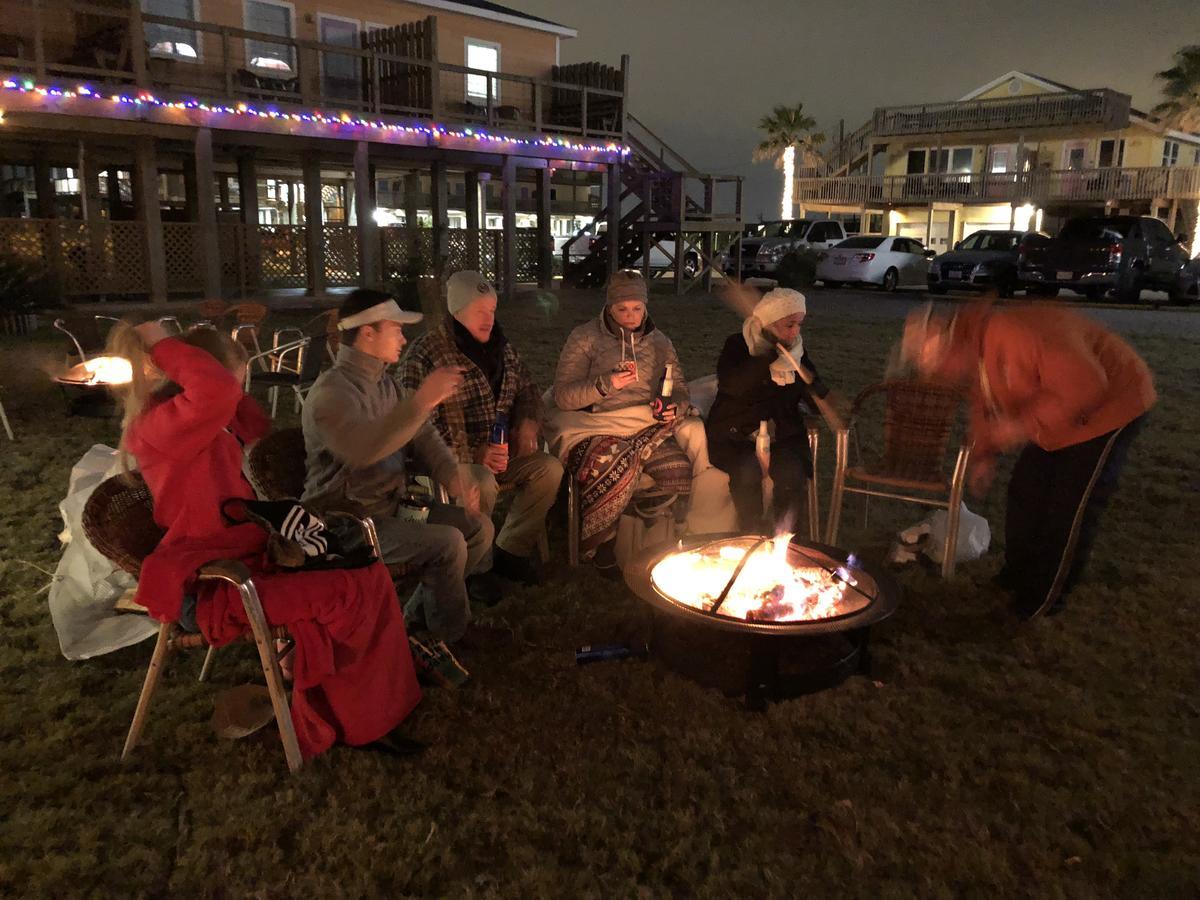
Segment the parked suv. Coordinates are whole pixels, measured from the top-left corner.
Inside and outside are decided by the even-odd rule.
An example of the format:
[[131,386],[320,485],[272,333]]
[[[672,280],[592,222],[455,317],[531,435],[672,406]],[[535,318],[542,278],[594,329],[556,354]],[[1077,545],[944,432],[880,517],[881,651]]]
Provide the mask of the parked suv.
[[930,265],[927,284],[931,293],[942,294],[951,289],[995,290],[1002,297],[1010,297],[1018,285],[1018,261],[1033,248],[1049,242],[1051,238],[1044,233],[1007,230],[981,230],[956,243],[952,251],[936,256]]
[[[742,239],[742,273],[744,277],[773,277],[783,257],[793,250],[799,249],[826,250],[848,237],[842,223],[834,220],[816,220],[800,219],[761,223],[756,234]],[[719,260],[722,270],[728,275],[734,274],[735,261],[731,253]]]
[[1019,281],[1031,293],[1053,296],[1064,286],[1093,300],[1100,300],[1111,290],[1122,303],[1136,303],[1143,289],[1166,290],[1173,302],[1183,302],[1191,285],[1184,235],[1174,236],[1163,222],[1153,217],[1116,216],[1112,217],[1082,217],[1068,220],[1057,237],[1024,255],[1019,271]]

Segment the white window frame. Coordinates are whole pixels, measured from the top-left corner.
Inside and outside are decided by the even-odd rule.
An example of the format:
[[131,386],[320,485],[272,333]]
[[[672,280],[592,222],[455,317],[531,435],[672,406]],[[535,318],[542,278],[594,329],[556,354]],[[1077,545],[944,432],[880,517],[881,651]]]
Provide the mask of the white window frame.
[[[1126,146],[1125,138],[1104,138],[1097,141],[1097,153],[1096,162],[1098,168],[1122,168],[1124,164],[1124,157]],[[1114,148],[1114,161],[1105,167],[1101,163],[1100,157],[1102,150],[1103,144],[1109,141],[1113,142]]]
[[[1178,140],[1164,140],[1162,156],[1162,167],[1172,167],[1178,165],[1179,158],[1181,150],[1181,144]],[[1170,151],[1173,147],[1173,153]]]
[[[202,42],[203,38],[199,29],[192,29],[195,40],[193,46],[196,52],[196,57],[189,57],[173,53],[153,50],[149,45],[146,51],[149,57],[174,60],[194,64],[201,63],[203,59]],[[199,21],[199,0],[191,0],[191,19],[194,23]],[[141,4],[143,13],[149,12],[146,8],[147,0],[142,0]],[[147,27],[143,23],[143,30]]]
[[[1010,170],[1010,164],[1012,164],[1011,171],[1015,171],[1015,147],[1010,145],[990,147],[989,159],[985,161],[987,168],[987,174],[1007,174]],[[1003,154],[1003,168],[996,169],[997,155]]]
[[[299,61],[295,46],[287,44],[285,40],[293,40],[297,39],[296,28],[296,13],[294,3],[283,0],[252,0],[254,2],[286,9],[289,16],[289,34],[286,39],[280,42],[289,47],[291,71],[290,77],[299,77]],[[251,58],[250,43],[255,39],[245,38],[244,43],[244,56],[247,69],[258,72],[267,77],[285,77],[280,73],[269,70],[257,69],[251,66]],[[256,30],[250,28],[248,17],[249,7],[251,0],[243,0],[243,26],[247,31]],[[263,39],[262,43],[272,43]]]
[[1064,142],[1062,150],[1061,167],[1064,171],[1070,169],[1069,163],[1071,154],[1073,150],[1081,150],[1083,155],[1081,161],[1080,170],[1088,168],[1088,142],[1083,140],[1070,140]]
[[[361,49],[361,34],[365,28],[362,21],[358,19],[334,14],[319,12],[317,16],[317,37],[319,43],[326,43],[322,36],[322,23],[327,20],[353,25],[355,30],[355,40],[354,49]],[[319,79],[322,97],[331,96],[326,93],[326,87],[325,56],[328,51],[319,51]],[[356,81],[359,87],[360,95],[357,99],[361,100],[362,83],[360,66],[356,77]],[[352,57],[358,61],[361,57]]]
[[[464,37],[464,68],[472,68],[469,64],[469,48],[473,45],[486,48],[494,49],[496,53],[496,70],[494,74],[499,74],[502,69],[502,49],[500,43],[472,37]],[[486,87],[483,94],[472,94],[470,90],[471,78],[484,76],[474,76],[467,74],[464,78],[464,101],[469,102],[476,100],[482,100],[486,103],[487,96]],[[491,79],[493,88],[492,97],[492,102],[494,106],[500,105],[501,85],[499,77]]]

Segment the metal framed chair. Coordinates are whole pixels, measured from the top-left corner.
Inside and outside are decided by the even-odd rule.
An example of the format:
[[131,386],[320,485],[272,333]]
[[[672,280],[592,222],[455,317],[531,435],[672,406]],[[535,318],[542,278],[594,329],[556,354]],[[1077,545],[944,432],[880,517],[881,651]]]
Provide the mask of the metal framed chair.
[[10,424],[2,401],[0,401],[0,421],[7,436],[10,441],[15,441],[14,433]]
[[[153,518],[153,502],[148,488],[139,477],[114,476],[101,483],[89,498],[83,511],[83,528],[94,547],[120,568],[137,578],[144,559],[155,549],[164,534]],[[279,659],[291,650],[289,645],[281,654],[276,649],[276,640],[288,640],[287,629],[268,625],[250,571],[239,561],[217,560],[202,567],[197,574],[198,582],[223,581],[234,586],[240,594],[249,622],[249,629],[242,639],[256,643],[289,770],[295,772],[302,766],[302,760],[290,713],[288,698],[279,667]],[[210,671],[214,649],[209,646],[202,635],[183,632],[174,622],[161,623],[153,653],[121,755],[124,762],[140,740],[153,696],[169,656],[175,652],[203,647],[208,650],[199,678],[205,682]],[[368,520],[362,523],[369,536],[374,537],[373,528]]]
[[[914,380],[894,380],[875,384],[862,391],[854,401],[849,422],[836,434],[836,464],[825,537],[826,544],[836,544],[844,495],[850,493],[889,499],[947,510],[948,523],[942,575],[947,578],[953,576],[958,523],[971,447],[965,440],[958,448],[953,468],[947,476],[945,464],[951,433],[964,398],[958,389],[945,385]],[[849,441],[869,401],[884,399],[882,454],[852,467],[849,460]]]
[[[303,404],[304,396],[315,382],[328,358],[328,350],[326,340],[304,337],[288,344],[284,344],[250,358],[251,363],[257,360],[268,360],[271,367],[261,373],[253,371],[252,365],[247,367],[245,388],[248,392],[255,386],[268,386],[272,418],[276,416],[279,388],[286,387],[293,391],[297,411]],[[286,355],[296,351],[298,358],[296,368],[292,370],[283,367]]]

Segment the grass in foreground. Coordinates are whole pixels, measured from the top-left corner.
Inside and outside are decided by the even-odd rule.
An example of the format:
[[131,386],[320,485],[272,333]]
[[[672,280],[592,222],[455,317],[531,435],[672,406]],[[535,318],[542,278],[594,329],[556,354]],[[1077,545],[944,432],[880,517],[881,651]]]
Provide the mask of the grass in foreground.
[[[513,649],[471,662],[475,683],[462,692],[431,691],[411,723],[412,733],[434,745],[419,762],[404,763],[338,748],[289,778],[274,740],[218,743],[207,726],[214,691],[255,677],[256,663],[246,649],[221,652],[212,686],[195,683],[200,657],[178,657],[160,688],[141,746],[128,766],[117,758],[151,649],[149,643],[83,663],[62,659],[40,589],[57,561],[58,507],[70,467],[92,443],[117,440],[113,424],[69,418],[43,371],[59,350],[58,338],[4,339],[0,386],[20,441],[0,446],[0,635],[0,893],[26,895],[585,895],[905,895],[1184,896],[1200,891],[1200,708],[1195,648],[1200,562],[1194,543],[1200,461],[1200,369],[1191,335],[1136,333],[1131,336],[1157,373],[1163,399],[1135,449],[1099,542],[1088,579],[1059,618],[1018,627],[1002,610],[1003,598],[989,586],[1001,544],[1004,474],[986,502],[970,504],[993,525],[993,552],[946,583],[920,568],[902,573],[905,602],[874,634],[875,677],[755,714],[650,662],[575,667],[571,650],[580,643],[645,635],[649,621],[641,602],[583,570],[568,570],[557,533],[555,575],[541,590],[519,590],[487,616],[514,625],[521,639]],[[839,314],[836,303],[818,303],[811,310],[805,338],[824,375],[848,397],[878,378],[899,324],[888,314]],[[557,309],[530,300],[502,310],[506,329],[542,380],[548,379],[567,331],[599,308],[593,295],[569,295]],[[656,298],[652,313],[678,346],[689,378],[710,371],[721,342],[738,322],[708,297]],[[865,529],[858,500],[847,505],[841,543],[870,555],[885,552],[891,534],[923,516],[917,509],[874,503]]]

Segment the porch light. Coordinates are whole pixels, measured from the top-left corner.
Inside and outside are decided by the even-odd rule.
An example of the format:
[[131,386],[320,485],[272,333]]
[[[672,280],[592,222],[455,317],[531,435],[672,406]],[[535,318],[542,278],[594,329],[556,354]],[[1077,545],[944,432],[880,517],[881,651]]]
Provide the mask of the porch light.
[[1029,230],[1029,225],[1034,213],[1032,204],[1027,203],[1015,209],[1013,220],[1015,229],[1023,232]]

